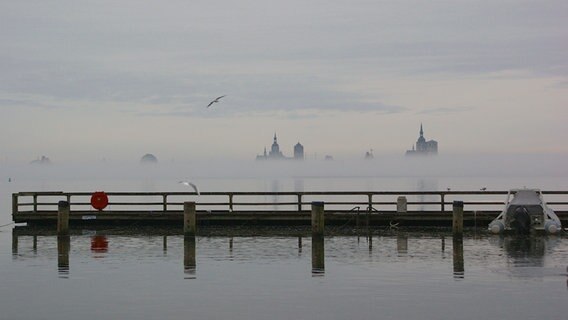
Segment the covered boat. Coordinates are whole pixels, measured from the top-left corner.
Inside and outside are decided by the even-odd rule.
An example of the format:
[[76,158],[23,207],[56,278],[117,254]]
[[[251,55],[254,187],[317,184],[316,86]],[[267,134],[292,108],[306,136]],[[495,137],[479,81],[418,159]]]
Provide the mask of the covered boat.
[[536,232],[544,232],[550,234],[555,234],[561,231],[561,224],[560,220],[553,210],[547,206],[543,199],[541,191],[537,189],[513,189],[508,192],[505,208],[489,225],[488,229],[493,233],[498,234],[505,232],[527,233]]

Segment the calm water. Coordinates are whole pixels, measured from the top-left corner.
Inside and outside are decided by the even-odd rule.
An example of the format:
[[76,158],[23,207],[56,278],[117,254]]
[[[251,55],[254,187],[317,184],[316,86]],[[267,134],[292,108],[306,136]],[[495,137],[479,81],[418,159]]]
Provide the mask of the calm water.
[[[13,233],[13,225],[0,227],[0,319],[267,319],[470,319],[474,318],[529,319],[564,319],[568,294],[568,240],[562,237],[510,238],[491,237],[481,230],[471,230],[461,242],[453,240],[450,234],[438,231],[420,232],[374,230],[372,237],[337,236],[325,238],[323,243],[307,237],[266,235],[262,236],[200,236],[195,242],[185,241],[177,229],[156,231],[115,229],[101,230],[78,230],[68,239],[59,239],[51,233],[26,229]],[[505,189],[525,186],[552,189],[568,189],[564,177],[533,178],[478,178],[402,178],[260,178],[233,179],[194,179],[202,190],[300,191],[305,190],[442,190],[448,187],[466,190],[486,186],[491,189]],[[122,179],[57,178],[43,176],[1,181],[1,207],[0,224],[10,223],[10,192],[35,190],[92,191],[181,191],[175,178],[146,177]]]

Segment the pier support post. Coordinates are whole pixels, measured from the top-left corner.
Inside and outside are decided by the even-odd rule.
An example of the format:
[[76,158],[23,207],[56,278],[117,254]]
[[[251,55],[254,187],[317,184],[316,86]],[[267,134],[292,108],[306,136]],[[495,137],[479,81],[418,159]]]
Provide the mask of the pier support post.
[[463,233],[463,208],[464,206],[463,201],[454,201],[453,204],[453,222],[452,229],[454,236],[461,236]]
[[57,225],[57,231],[58,235],[68,235],[69,233],[69,222],[70,206],[68,201],[59,201],[58,204],[58,213],[57,218],[58,216]]
[[184,235],[187,236],[195,236],[197,232],[196,215],[195,202],[184,202]]
[[12,195],[12,213],[14,217],[18,212],[18,194],[14,193]]
[[324,233],[324,202],[317,201],[313,201],[315,202],[312,202],[311,217],[312,232],[312,236],[316,236],[323,237]]

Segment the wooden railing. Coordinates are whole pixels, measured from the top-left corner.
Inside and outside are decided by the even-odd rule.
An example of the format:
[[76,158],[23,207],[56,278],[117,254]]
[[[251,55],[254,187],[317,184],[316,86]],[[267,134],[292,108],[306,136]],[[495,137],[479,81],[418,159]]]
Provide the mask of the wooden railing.
[[[499,210],[503,208],[507,191],[318,191],[307,191],[305,192],[203,192],[199,195],[193,192],[108,192],[109,205],[104,211],[133,211],[156,212],[181,211],[185,201],[195,201],[199,210],[213,211],[214,210],[235,212],[240,211],[292,210],[297,211],[308,210],[312,201],[325,201],[326,210],[350,210],[357,206],[363,210],[396,211],[399,197],[404,197],[403,201],[410,211],[451,211],[451,205],[454,200],[463,201],[467,210]],[[12,194],[12,208],[13,214],[23,213],[56,211],[59,200],[69,201],[72,211],[85,211],[94,210],[90,203],[91,192],[59,192],[20,192]],[[566,198],[568,191],[542,191],[546,202],[556,210],[566,210],[568,205]]]

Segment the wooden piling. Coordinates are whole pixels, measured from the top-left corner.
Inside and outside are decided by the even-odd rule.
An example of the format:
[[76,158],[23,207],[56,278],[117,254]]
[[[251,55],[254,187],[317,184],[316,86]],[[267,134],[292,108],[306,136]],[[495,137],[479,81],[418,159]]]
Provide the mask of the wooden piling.
[[312,233],[313,236],[323,236],[324,234],[324,202],[317,201],[313,201],[315,202],[312,202],[311,217]]
[[12,195],[12,214],[13,216],[17,214],[18,214],[18,194],[14,193]]
[[463,201],[454,201],[453,204],[453,219],[452,230],[454,235],[462,235],[463,233],[463,212],[464,206]]
[[13,230],[12,233],[12,255],[13,257],[17,257],[18,255],[18,235]]
[[69,202],[65,201],[59,201],[58,204],[58,213],[57,218],[58,216],[57,225],[57,231],[58,235],[68,235],[69,233],[69,219],[70,207]]
[[196,215],[195,202],[184,202],[184,235],[189,236],[195,236],[197,232]]

